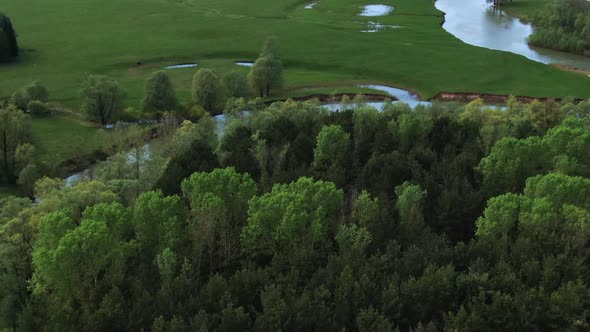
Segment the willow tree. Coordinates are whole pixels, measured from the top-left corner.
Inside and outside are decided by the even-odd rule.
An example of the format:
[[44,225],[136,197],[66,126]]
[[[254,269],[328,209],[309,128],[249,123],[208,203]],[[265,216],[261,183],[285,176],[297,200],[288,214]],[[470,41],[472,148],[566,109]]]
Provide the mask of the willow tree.
[[4,109],[0,109],[0,179],[10,183],[15,183],[18,172],[17,152],[20,146],[27,142],[30,137],[30,117],[24,113],[12,107]]
[[18,57],[18,46],[15,32],[9,17],[1,13],[0,14],[0,61],[4,61],[12,59]]
[[258,58],[252,67],[251,71],[248,76],[252,89],[260,94],[260,97],[269,96],[271,88],[280,88],[282,85],[282,62],[280,57],[278,44],[276,38],[270,36],[266,41],[264,46]]
[[125,94],[116,80],[105,76],[95,75],[90,75],[83,83],[80,91],[82,99],[82,108],[92,120],[100,121],[103,126],[115,120],[123,108],[123,101]]

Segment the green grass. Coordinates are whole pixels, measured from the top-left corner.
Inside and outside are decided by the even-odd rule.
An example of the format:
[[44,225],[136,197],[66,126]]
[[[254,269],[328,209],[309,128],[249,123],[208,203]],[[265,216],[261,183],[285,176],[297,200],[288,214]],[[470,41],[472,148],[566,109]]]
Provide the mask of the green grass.
[[54,117],[33,118],[32,122],[33,142],[39,153],[38,160],[40,164],[51,166],[72,158],[89,153],[102,147],[106,144],[106,134],[97,128],[63,116],[52,116]]
[[[342,86],[348,82],[379,82],[416,91],[425,99],[442,91],[491,93],[555,97],[572,96],[590,98],[590,79],[582,75],[566,72],[528,60],[521,56],[466,45],[441,28],[442,14],[434,8],[432,0],[322,0],[311,10],[302,9],[307,2],[299,0],[80,0],[29,0],[25,1],[5,1],[1,9],[10,16],[17,31],[23,55],[18,63],[1,66],[0,92],[8,93],[33,80],[41,80],[49,89],[52,99],[73,110],[79,107],[78,89],[81,81],[89,74],[107,74],[119,80],[128,93],[128,105],[137,107],[142,96],[144,80],[153,71],[167,65],[184,62],[193,62],[222,71],[234,69],[248,71],[233,64],[235,60],[254,60],[265,38],[270,35],[279,36],[285,68],[286,95],[305,86],[319,87]],[[190,96],[190,84],[195,68],[169,70],[181,100],[188,101]],[[396,10],[388,17],[366,18],[357,16],[361,4],[382,3],[394,5]],[[376,20],[384,24],[399,25],[403,28],[377,33],[360,33],[367,22]],[[144,66],[135,65],[140,60]]]

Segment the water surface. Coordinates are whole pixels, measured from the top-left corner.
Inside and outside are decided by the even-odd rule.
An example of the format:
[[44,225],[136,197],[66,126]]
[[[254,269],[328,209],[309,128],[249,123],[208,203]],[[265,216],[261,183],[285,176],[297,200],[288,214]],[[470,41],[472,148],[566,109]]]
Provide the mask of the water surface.
[[254,63],[252,62],[235,62],[236,65],[241,66],[248,67],[252,67]]
[[189,64],[180,64],[172,65],[164,67],[164,69],[173,69],[186,68],[195,67],[199,65],[195,63],[191,63]]
[[381,24],[377,22],[368,22],[367,25],[367,29],[365,30],[361,30],[361,32],[373,33],[392,29],[397,29],[401,28],[401,26],[395,25],[387,25]]
[[393,11],[395,9],[391,6],[380,4],[376,4],[374,5],[369,5],[363,6],[363,11],[358,15],[363,16],[371,17],[376,16],[382,16],[387,15]]

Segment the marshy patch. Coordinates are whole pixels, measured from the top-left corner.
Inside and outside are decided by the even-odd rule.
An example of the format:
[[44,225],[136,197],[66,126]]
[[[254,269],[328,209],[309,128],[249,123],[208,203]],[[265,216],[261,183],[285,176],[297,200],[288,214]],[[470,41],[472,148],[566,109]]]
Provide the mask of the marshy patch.
[[362,32],[369,33],[373,33],[388,30],[401,28],[401,26],[395,25],[386,25],[375,22],[368,22],[367,27],[367,29],[363,30],[360,31]]
[[380,4],[375,4],[371,5],[366,5],[362,7],[362,12],[358,15],[363,16],[369,17],[380,16],[384,16],[389,14],[394,11],[394,7],[392,6]]

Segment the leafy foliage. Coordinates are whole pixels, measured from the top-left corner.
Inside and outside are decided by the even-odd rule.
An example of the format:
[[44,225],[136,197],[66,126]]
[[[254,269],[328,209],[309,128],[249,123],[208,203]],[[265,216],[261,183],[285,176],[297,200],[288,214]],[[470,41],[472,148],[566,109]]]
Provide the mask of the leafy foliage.
[[[0,200],[0,328],[111,331],[127,330],[188,331],[284,330],[289,331],[587,330],[590,326],[587,251],[590,220],[590,195],[587,103],[561,105],[552,121],[538,121],[538,104],[522,105],[512,99],[506,112],[487,110],[477,101],[464,107],[440,106],[410,110],[404,105],[390,104],[380,113],[364,107],[330,114],[313,103],[281,102],[248,114],[227,114],[230,124],[218,142],[211,119],[205,115],[197,123],[185,122],[165,142],[159,168],[164,170],[150,187],[124,187],[121,181],[136,177],[151,185],[149,166],[129,171],[125,160],[109,159],[97,173],[102,181],[82,181],[71,186],[60,180],[43,178],[34,186],[38,203],[12,197]],[[27,162],[35,149],[22,143],[16,154],[25,181],[33,174],[34,163]],[[340,185],[330,181],[335,164],[341,168]],[[129,128],[128,144],[141,130]]]

